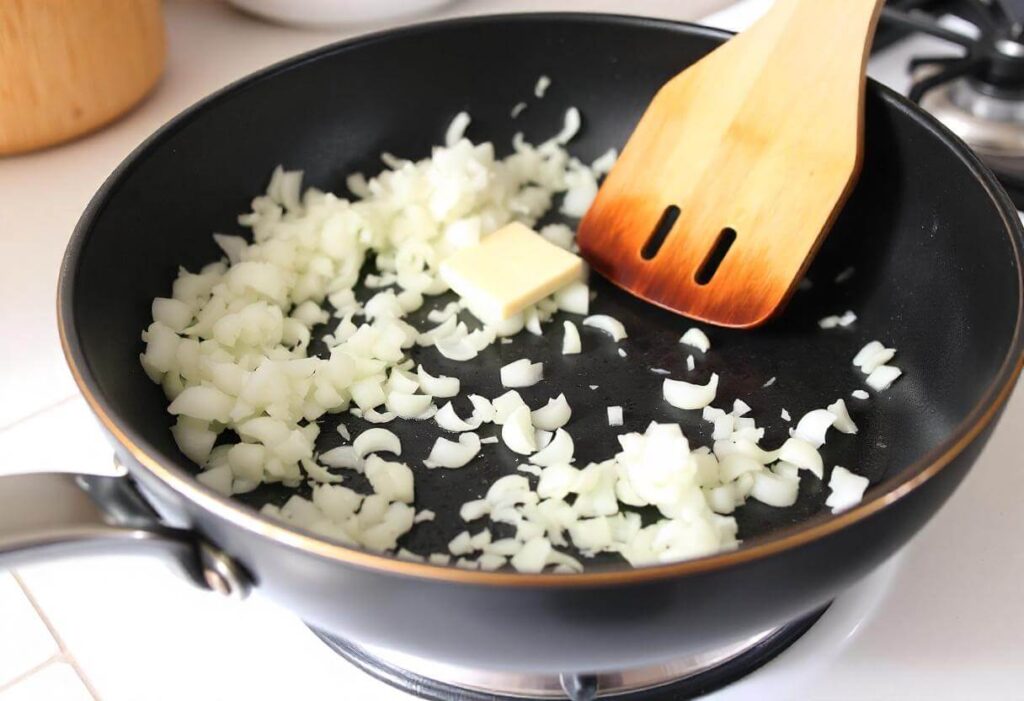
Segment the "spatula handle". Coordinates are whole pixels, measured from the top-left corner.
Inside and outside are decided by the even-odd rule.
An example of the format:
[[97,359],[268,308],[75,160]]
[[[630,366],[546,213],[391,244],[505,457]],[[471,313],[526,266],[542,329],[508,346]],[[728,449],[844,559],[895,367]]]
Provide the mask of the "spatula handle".
[[845,53],[864,70],[869,47],[885,0],[777,0],[760,22],[779,25],[778,30],[788,37],[798,37],[797,41],[787,41],[776,46],[775,59],[792,63],[793,70],[800,70],[803,61],[818,61],[823,54],[841,55]]

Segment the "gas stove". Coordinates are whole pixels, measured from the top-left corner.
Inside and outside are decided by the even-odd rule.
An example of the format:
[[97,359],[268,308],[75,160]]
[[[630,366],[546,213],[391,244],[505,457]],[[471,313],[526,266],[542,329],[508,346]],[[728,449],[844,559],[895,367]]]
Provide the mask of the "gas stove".
[[1020,0],[964,0],[957,2],[922,2],[898,3],[885,9],[881,23],[888,32],[907,32],[939,40],[935,51],[921,47],[910,56],[906,66],[912,81],[906,94],[967,143],[998,176],[1018,206],[1024,205],[1024,3]]

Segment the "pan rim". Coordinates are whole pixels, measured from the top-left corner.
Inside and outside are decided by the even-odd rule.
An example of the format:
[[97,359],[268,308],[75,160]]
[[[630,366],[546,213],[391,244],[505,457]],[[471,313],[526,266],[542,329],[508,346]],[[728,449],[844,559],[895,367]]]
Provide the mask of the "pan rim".
[[866,519],[902,499],[948,466],[990,423],[1007,400],[1024,365],[1024,228],[1010,199],[991,172],[970,149],[937,120],[894,91],[870,79],[867,86],[890,105],[932,132],[963,162],[988,194],[1002,219],[1013,250],[1018,279],[1017,316],[1010,348],[991,384],[950,436],[899,474],[873,486],[876,496],[838,515],[822,514],[746,543],[735,550],[669,564],[570,574],[487,572],[414,562],[345,546],[268,517],[242,503],[213,491],[127,425],[110,399],[103,395],[83,352],[74,314],[73,291],[87,237],[112,195],[148,153],[226,95],[328,55],[350,51],[371,44],[463,25],[518,22],[585,22],[655,28],[725,39],[732,33],[691,23],[627,15],[583,12],[530,13],[481,15],[428,22],[377,32],[330,44],[279,62],[244,77],[208,95],[169,120],[131,152],[107,178],[85,208],[71,236],[61,264],[57,292],[57,319],[61,346],[74,381],[101,424],[144,470],[185,500],[233,526],[295,549],[342,564],[386,574],[456,583],[495,586],[569,588],[637,583],[703,574],[762,559],[803,546]]

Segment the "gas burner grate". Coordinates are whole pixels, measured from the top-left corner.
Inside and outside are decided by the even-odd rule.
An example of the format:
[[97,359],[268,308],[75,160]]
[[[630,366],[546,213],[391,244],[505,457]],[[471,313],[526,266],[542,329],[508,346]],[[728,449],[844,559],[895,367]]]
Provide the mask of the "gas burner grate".
[[813,626],[827,609],[828,605],[795,621],[731,646],[709,653],[637,670],[596,675],[522,675],[507,673],[486,673],[373,650],[314,629],[314,633],[333,650],[366,673],[413,696],[430,701],[551,701],[562,698],[571,701],[593,701],[597,699],[613,699],[617,701],[678,701],[708,694],[744,677],[780,654]]

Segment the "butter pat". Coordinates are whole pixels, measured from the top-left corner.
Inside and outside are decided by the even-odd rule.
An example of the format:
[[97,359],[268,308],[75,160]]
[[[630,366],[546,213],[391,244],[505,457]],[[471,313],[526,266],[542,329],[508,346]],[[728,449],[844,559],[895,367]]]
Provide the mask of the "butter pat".
[[583,275],[583,262],[581,258],[551,243],[521,223],[511,223],[487,236],[477,245],[459,250],[443,261],[440,267],[440,275],[449,287],[462,297],[468,309],[484,323],[494,323],[511,317]]

